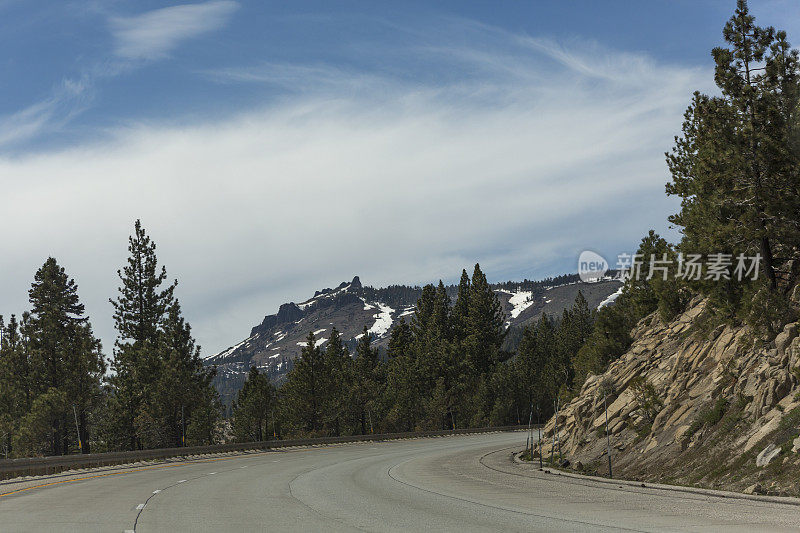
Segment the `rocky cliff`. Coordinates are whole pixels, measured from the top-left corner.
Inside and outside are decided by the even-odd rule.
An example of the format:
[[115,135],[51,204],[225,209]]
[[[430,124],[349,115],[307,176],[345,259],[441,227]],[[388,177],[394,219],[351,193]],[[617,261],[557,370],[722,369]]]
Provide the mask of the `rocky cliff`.
[[697,297],[684,313],[666,325],[654,314],[640,321],[633,333],[633,345],[601,375],[589,376],[580,393],[547,423],[543,433],[543,457],[550,456],[557,421],[557,438],[562,456],[576,469],[607,475],[605,392],[612,459],[615,477],[764,493],[800,495],[800,369],[800,323],[788,324],[771,344],[757,341],[746,326],[720,326],[709,332],[700,326],[707,302]]

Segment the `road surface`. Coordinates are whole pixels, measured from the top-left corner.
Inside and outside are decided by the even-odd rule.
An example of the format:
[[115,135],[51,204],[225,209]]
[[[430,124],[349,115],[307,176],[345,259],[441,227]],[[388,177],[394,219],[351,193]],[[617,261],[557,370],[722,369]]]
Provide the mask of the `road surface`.
[[102,531],[106,532],[197,531],[460,531],[725,531],[800,530],[800,507],[601,483],[546,474],[511,461],[511,451],[524,448],[525,434],[517,432],[315,447],[151,465],[146,467],[97,470],[74,475],[0,484],[0,531]]

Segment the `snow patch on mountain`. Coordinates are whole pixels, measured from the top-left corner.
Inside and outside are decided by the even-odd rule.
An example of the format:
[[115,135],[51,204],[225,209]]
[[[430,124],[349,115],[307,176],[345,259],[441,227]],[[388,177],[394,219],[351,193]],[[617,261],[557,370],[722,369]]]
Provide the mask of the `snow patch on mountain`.
[[257,336],[252,336],[218,354],[212,354],[201,358],[204,359],[209,359],[214,357],[218,357],[223,358],[231,354],[240,347],[244,345],[249,341]]
[[376,317],[376,321],[368,331],[368,332],[376,337],[380,337],[386,334],[391,327],[393,322],[392,317],[392,313],[394,313],[394,309],[387,305],[378,302],[377,304],[381,312]]
[[618,290],[610,295],[598,305],[597,309],[600,309],[615,302],[616,300],[622,293],[624,286],[620,286]]
[[[328,339],[326,338],[319,338],[321,339],[316,339],[315,344],[317,347],[328,341]],[[307,347],[308,343],[305,341],[301,341],[296,343],[298,344],[296,345],[303,347]]]
[[512,295],[508,302],[513,306],[513,308],[510,313],[512,319],[517,318],[522,312],[533,304],[532,295],[532,291],[520,291],[513,293],[507,292]]

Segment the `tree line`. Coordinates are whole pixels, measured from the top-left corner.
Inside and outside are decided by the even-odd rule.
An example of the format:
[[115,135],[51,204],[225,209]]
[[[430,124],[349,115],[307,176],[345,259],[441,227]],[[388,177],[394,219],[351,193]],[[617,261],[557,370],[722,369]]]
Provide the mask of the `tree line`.
[[133,234],[129,239],[127,263],[118,273],[121,284],[117,296],[111,299],[117,336],[110,365],[106,360],[100,342],[94,335],[75,283],[51,256],[36,273],[29,294],[30,310],[23,313],[19,319],[13,314],[7,323],[0,317],[0,441],[5,456],[56,455],[80,452],[128,450],[210,443],[217,439],[220,403],[211,383],[215,370],[203,367],[189,324],[183,318],[180,303],[173,293],[178,281],[168,282],[165,268],[158,265],[155,246],[137,220]]
[[252,367],[227,420],[212,382],[216,369],[203,366],[199,351],[174,292],[178,281],[169,281],[165,267],[158,264],[155,245],[137,220],[129,240],[127,262],[118,272],[120,283],[116,296],[110,299],[117,336],[110,361],[106,361],[100,341],[94,336],[76,285],[54,258],[48,258],[36,273],[29,292],[30,310],[0,323],[0,441],[5,456],[51,455],[167,447],[302,436],[347,435],[526,423],[532,417],[548,418],[557,398],[566,399],[579,388],[588,372],[596,372],[628,347],[631,325],[653,306],[652,289],[629,285],[621,298],[627,304],[592,311],[580,292],[573,306],[558,316],[544,316],[524,328],[516,351],[503,350],[507,330],[500,300],[477,264],[471,277],[464,271],[454,292],[441,283],[422,287],[410,323],[402,319],[392,328],[385,355],[378,350],[365,325],[352,354],[335,328],[323,349],[311,333],[285,382],[278,387]]

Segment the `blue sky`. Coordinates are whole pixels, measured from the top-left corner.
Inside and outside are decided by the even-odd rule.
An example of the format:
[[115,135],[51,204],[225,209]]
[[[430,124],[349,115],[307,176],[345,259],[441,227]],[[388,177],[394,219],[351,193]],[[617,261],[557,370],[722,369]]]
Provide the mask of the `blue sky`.
[[[535,278],[574,270],[578,254],[587,247],[610,257],[633,248],[650,227],[675,238],[665,219],[677,206],[662,193],[668,176],[663,160],[693,90],[713,91],[710,49],[721,43],[721,28],[733,9],[734,1],[366,2],[258,2],[215,0],[200,3],[0,0],[0,169],[3,254],[0,258],[0,314],[21,313],[34,271],[51,254],[72,274],[109,353],[113,342],[109,304],[134,218],[140,218],[159,245],[159,257],[181,282],[178,294],[200,341],[209,353],[229,346],[278,305],[359,274],[369,284],[457,279],[460,269],[480,261],[492,280]],[[800,8],[795,2],[776,0],[750,3],[759,23],[787,29],[791,42],[800,32]]]

